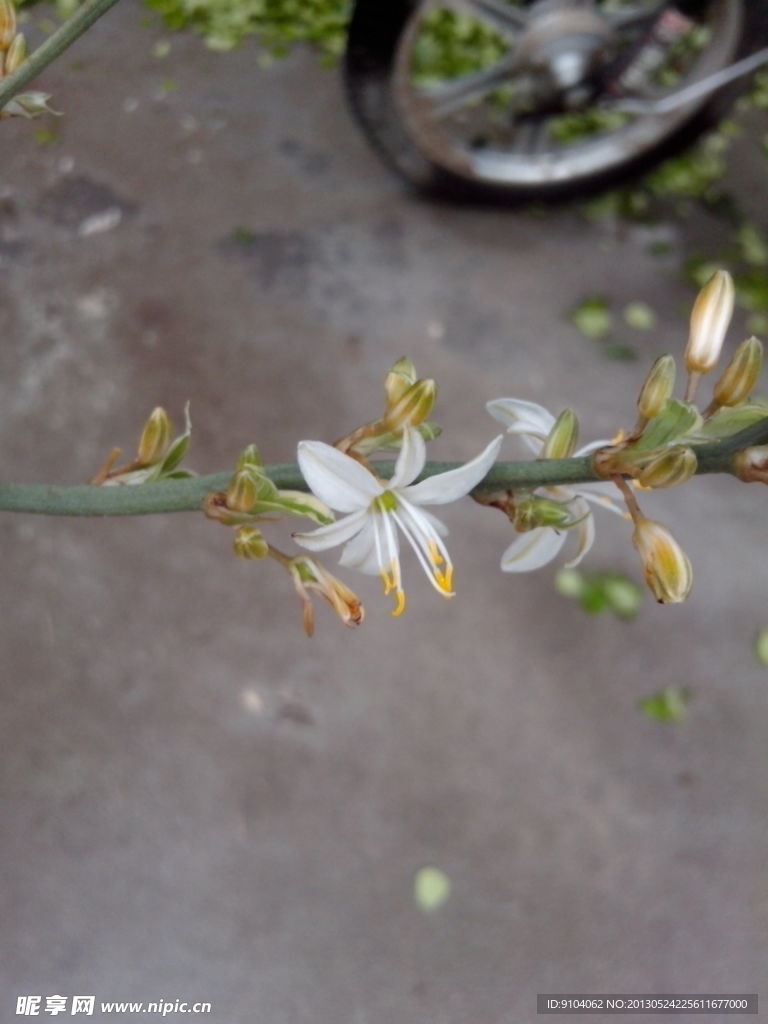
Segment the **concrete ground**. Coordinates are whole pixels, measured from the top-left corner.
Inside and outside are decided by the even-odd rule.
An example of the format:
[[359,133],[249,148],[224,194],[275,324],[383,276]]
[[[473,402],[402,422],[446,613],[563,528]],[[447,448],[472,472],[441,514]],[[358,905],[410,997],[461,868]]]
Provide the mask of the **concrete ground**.
[[[768,678],[753,656],[754,633],[767,623],[765,493],[713,478],[647,498],[644,507],[681,537],[698,574],[688,605],[645,608],[635,623],[592,617],[553,590],[554,567],[520,578],[496,569],[511,530],[499,515],[466,502],[448,509],[459,596],[443,603],[408,560],[409,613],[395,621],[376,581],[355,577],[369,614],[362,629],[349,633],[321,607],[314,639],[304,638],[296,599],[278,569],[231,558],[228,533],[194,513],[122,521],[3,517],[2,713],[1,1020],[13,1020],[19,995],[96,996],[94,1019],[135,1021],[136,1013],[99,1014],[99,1000],[210,1000],[215,1024],[521,1024],[535,1020],[537,992],[708,993],[765,991]],[[142,26],[143,8],[125,0],[42,79],[65,116],[38,133],[41,123],[4,122],[0,247],[0,442],[4,480],[67,483],[88,480],[113,444],[132,449],[147,412],[163,403],[179,421],[190,399],[195,434],[190,464],[202,473],[225,470],[252,440],[272,463],[291,459],[299,438],[334,439],[379,411],[383,373],[404,352],[441,385],[435,458],[470,457],[496,433],[483,402],[506,394],[581,411],[585,441],[632,423],[634,396],[653,356],[683,349],[689,293],[674,262],[649,256],[647,233],[585,222],[574,209],[549,213],[448,209],[415,200],[377,163],[349,118],[337,77],[303,54],[260,71],[252,48],[217,57],[192,38]],[[624,330],[640,360],[613,362],[565,321],[567,309],[589,294],[653,303],[660,322],[651,334]],[[604,515],[588,567],[640,574],[625,523]],[[636,702],[670,684],[691,688],[690,718],[678,726],[648,721]],[[431,864],[452,880],[449,900],[429,915],[413,901],[414,873]],[[738,151],[733,184],[764,219],[764,164]],[[716,257],[724,246],[716,225],[694,220],[670,235]],[[153,57],[153,44],[168,38],[170,56]],[[744,336],[740,316],[729,344]]]

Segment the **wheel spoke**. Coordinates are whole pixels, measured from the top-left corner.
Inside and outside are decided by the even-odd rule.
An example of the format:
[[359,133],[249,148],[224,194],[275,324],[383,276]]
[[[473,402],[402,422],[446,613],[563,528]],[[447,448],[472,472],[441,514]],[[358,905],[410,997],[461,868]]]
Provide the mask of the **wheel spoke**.
[[448,117],[458,109],[472,102],[483,98],[508,82],[513,69],[512,62],[506,61],[489,69],[420,90],[420,95],[431,103],[430,115],[439,120]]
[[544,121],[531,118],[527,118],[516,123],[509,148],[510,152],[520,156],[539,156],[549,148],[551,141]]
[[655,22],[666,5],[665,3],[657,3],[653,7],[643,6],[634,6],[614,11],[607,11],[603,14],[615,30],[621,31],[640,29],[648,27]]

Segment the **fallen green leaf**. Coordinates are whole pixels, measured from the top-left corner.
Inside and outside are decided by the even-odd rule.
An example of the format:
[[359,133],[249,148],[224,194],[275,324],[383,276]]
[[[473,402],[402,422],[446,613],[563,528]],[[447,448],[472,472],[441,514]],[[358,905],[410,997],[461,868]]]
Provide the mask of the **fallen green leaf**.
[[434,912],[442,906],[450,896],[451,888],[451,881],[445,873],[436,867],[428,866],[417,871],[414,877],[414,883],[413,890],[414,900],[421,910],[428,913]]
[[755,642],[755,655],[758,662],[761,666],[768,667],[768,628],[763,628],[757,635]]
[[611,331],[612,321],[612,316],[607,303],[604,299],[597,297],[592,297],[586,299],[570,313],[570,320],[583,335],[594,340],[601,340],[607,337]]
[[628,326],[638,330],[650,330],[656,326],[657,319],[654,310],[646,303],[637,301],[628,304],[623,311],[623,317]]
[[638,701],[638,708],[651,720],[668,723],[680,723],[687,717],[690,694],[687,689],[676,686],[670,686]]

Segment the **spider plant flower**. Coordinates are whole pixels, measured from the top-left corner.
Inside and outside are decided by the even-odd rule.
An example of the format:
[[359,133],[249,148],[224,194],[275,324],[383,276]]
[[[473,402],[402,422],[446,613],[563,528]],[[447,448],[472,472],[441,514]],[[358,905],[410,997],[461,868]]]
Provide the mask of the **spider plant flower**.
[[[550,486],[538,488],[534,494],[567,507],[571,516],[555,526],[540,525],[526,531],[511,544],[502,555],[501,567],[504,572],[524,572],[539,569],[557,557],[565,543],[567,531],[573,529],[579,539],[575,556],[564,565],[569,569],[578,565],[593,545],[595,532],[593,515],[589,503],[595,503],[623,517],[623,511],[610,499],[614,491],[610,484],[601,482],[588,483],[572,486]],[[533,454],[539,458],[551,446],[548,441],[554,429],[563,422],[562,415],[557,419],[547,410],[536,403],[510,398],[500,398],[487,403],[487,410],[496,420],[506,426],[508,433],[519,436]],[[573,453],[575,457],[581,457],[611,442],[598,440]]]
[[308,533],[293,534],[298,544],[314,552],[344,544],[340,564],[382,577],[385,594],[394,593],[396,604],[393,614],[399,616],[406,609],[406,597],[402,583],[398,531],[402,532],[434,588],[445,597],[453,597],[453,565],[443,540],[447,530],[442,522],[421,507],[425,505],[446,504],[466,495],[485,477],[497,457],[502,439],[501,434],[477,456],[464,465],[413,484],[422,471],[426,460],[425,443],[418,430],[408,427],[403,432],[402,444],[391,480],[382,481],[359,462],[335,448],[320,441],[301,441],[298,446],[298,462],[305,480],[316,497],[345,516],[336,522]]

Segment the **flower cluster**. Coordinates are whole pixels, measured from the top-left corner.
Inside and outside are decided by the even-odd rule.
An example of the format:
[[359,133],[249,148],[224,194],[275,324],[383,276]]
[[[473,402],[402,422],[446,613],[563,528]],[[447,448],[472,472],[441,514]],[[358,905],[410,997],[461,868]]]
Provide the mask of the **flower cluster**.
[[[642,514],[638,492],[681,485],[699,470],[699,460],[718,448],[731,454],[727,468],[742,480],[768,482],[768,444],[749,445],[750,438],[765,442],[768,402],[752,397],[762,370],[763,346],[753,337],[739,345],[702,409],[695,403],[702,379],[716,368],[733,310],[733,284],[728,274],[720,270],[703,288],[694,306],[684,361],[687,378],[683,399],[675,398],[676,366],[673,356],[661,356],[652,366],[637,398],[637,419],[632,429],[578,448],[579,421],[568,408],[556,416],[534,402],[502,397],[486,403],[488,413],[527,448],[534,461],[496,465],[504,435],[496,436],[469,462],[441,467],[427,465],[427,445],[441,430],[429,420],[438,394],[434,380],[419,378],[410,359],[399,359],[384,379],[384,412],[331,445],[314,439],[298,442],[297,459],[301,490],[280,488],[253,444],[240,455],[226,490],[210,492],[202,503],[206,516],[234,530],[234,551],[241,558],[257,561],[272,559],[287,572],[301,600],[305,631],[311,636],[314,626],[313,598],[319,595],[348,627],[360,625],[366,615],[357,595],[316,560],[317,554],[339,546],[341,566],[380,577],[385,594],[394,596],[394,616],[401,616],[407,605],[402,561],[403,539],[435,590],[446,599],[454,596],[454,565],[446,543],[447,526],[428,509],[471,495],[477,503],[502,510],[517,534],[501,556],[501,570],[513,574],[539,569],[558,557],[572,532],[577,542],[566,567],[577,566],[594,544],[594,508],[632,520],[632,542],[641,559],[646,583],[660,603],[679,603],[689,595],[693,579],[690,561],[667,528]],[[187,451],[191,428],[187,414],[185,432],[175,439],[166,412],[156,408],[144,425],[135,461],[115,469],[120,450],[113,451],[93,484],[146,484],[190,474],[179,466]],[[310,520],[316,528],[292,532],[292,539],[308,553],[286,554],[265,538],[261,525],[288,516]],[[371,458],[387,451],[397,453],[394,463]]]
[[189,470],[180,468],[188,452],[191,434],[191,424],[188,403],[184,410],[185,426],[183,433],[174,438],[172,423],[166,411],[161,407],[155,408],[146,421],[141,434],[135,459],[120,468],[116,465],[122,454],[121,448],[113,448],[99,471],[90,482],[95,485],[105,486],[122,485],[139,485],[162,480],[187,478],[195,475]]

